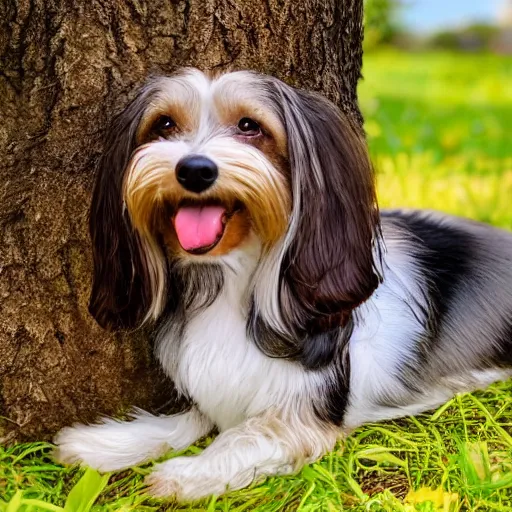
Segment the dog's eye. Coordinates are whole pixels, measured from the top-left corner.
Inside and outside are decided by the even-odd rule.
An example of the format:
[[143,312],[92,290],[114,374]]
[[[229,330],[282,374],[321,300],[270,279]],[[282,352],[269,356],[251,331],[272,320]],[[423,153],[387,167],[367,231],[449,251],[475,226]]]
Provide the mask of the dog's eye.
[[261,129],[259,124],[255,121],[249,118],[245,117],[239,121],[238,126],[239,131],[246,135],[256,135],[260,133]]
[[169,134],[172,130],[176,128],[176,124],[172,118],[168,116],[162,115],[156,121],[153,126],[153,130],[160,135],[164,136]]

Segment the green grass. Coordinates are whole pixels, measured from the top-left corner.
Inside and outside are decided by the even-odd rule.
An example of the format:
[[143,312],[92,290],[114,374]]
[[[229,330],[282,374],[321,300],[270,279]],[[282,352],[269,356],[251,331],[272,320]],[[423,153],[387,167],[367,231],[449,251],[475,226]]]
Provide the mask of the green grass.
[[359,86],[360,103],[365,117],[371,152],[378,172],[380,206],[402,206],[438,209],[459,215],[467,216],[507,228],[512,228],[512,209],[509,204],[512,197],[512,153],[510,140],[512,121],[512,58],[493,55],[429,54],[406,54],[390,51],[365,55],[363,73],[366,79]]
[[[105,480],[75,468],[67,469],[53,463],[49,457],[50,446],[46,444],[26,444],[0,449],[0,511],[23,512],[43,510],[65,511],[159,511],[176,509],[218,511],[338,511],[348,509],[356,511],[452,511],[467,510],[512,511],[512,384],[500,382],[484,392],[456,397],[438,410],[418,417],[362,427],[319,462],[305,468],[297,476],[268,479],[264,484],[219,498],[179,507],[148,499],[142,492],[142,478],[150,471],[151,465],[114,475]],[[475,218],[510,229],[512,225],[512,152],[509,140],[512,121],[512,62],[510,58],[483,55],[415,54],[409,55],[390,51],[366,55],[364,69],[366,80],[360,87],[361,105],[366,118],[371,152],[377,168],[380,200],[383,206],[409,206],[433,208]],[[189,453],[195,453],[200,449],[193,447]]]

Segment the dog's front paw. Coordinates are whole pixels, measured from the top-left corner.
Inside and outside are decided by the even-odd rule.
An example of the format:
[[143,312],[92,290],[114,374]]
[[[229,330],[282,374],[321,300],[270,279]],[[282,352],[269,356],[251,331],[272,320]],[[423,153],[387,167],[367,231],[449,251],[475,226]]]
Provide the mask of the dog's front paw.
[[62,429],[56,436],[54,440],[56,447],[53,453],[53,458],[58,462],[64,464],[72,464],[77,463],[105,472],[116,471],[136,465],[147,460],[152,456],[153,452],[145,449],[144,442],[146,440],[134,435],[134,429],[126,426],[130,423],[117,422],[112,420],[105,420],[104,423],[93,425],[77,425]]
[[200,456],[178,457],[157,465],[151,474],[147,476],[145,482],[148,487],[146,492],[154,497],[173,499],[177,501],[193,501],[213,495],[220,495],[232,490],[239,489],[250,484],[255,476],[254,472],[242,471],[235,476],[230,474],[229,467],[212,467],[205,458]]
[[184,449],[211,429],[211,423],[196,410],[192,409],[186,413],[169,416],[156,416],[137,410],[130,421],[121,421],[105,418],[99,423],[92,425],[77,425],[63,429],[56,437],[54,441],[57,446],[54,455],[57,461],[65,464],[80,463],[102,471],[116,471],[134,466],[162,456],[171,448],[178,450]]
[[53,458],[58,462],[62,464],[73,464],[77,463],[91,467],[100,470],[108,471],[112,468],[107,468],[101,459],[101,455],[94,431],[91,426],[81,425],[74,425],[76,426],[63,428],[54,438],[54,443],[56,446],[52,454]]

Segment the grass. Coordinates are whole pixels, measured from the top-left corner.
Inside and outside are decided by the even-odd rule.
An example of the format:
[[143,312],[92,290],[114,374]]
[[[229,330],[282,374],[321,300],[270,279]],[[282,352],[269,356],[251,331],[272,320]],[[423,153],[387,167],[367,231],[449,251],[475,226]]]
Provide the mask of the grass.
[[[73,512],[102,511],[160,511],[177,509],[215,511],[338,511],[348,509],[356,511],[512,511],[512,384],[499,382],[484,392],[456,397],[439,409],[415,418],[363,426],[320,461],[305,468],[296,476],[269,479],[261,485],[218,498],[180,507],[149,499],[143,494],[141,482],[151,465],[103,478],[94,473],[55,465],[49,457],[50,445],[43,443],[26,444],[0,448],[0,511],[23,512],[46,510]],[[406,54],[388,51],[366,55],[364,70],[366,80],[360,86],[361,105],[365,116],[371,151],[378,173],[379,196],[382,206],[408,206],[434,208],[485,221],[508,229],[512,229],[512,153],[507,135],[512,125],[512,59],[490,55]],[[193,447],[188,453],[197,453],[201,448]]]
[[390,51],[365,55],[363,72],[366,78],[359,86],[360,103],[365,117],[371,152],[378,172],[379,196],[381,206],[398,206],[433,208],[491,223],[501,227],[512,229],[512,209],[509,204],[512,193],[512,154],[510,143],[510,128],[512,121],[512,58],[493,55],[428,54],[406,54]]

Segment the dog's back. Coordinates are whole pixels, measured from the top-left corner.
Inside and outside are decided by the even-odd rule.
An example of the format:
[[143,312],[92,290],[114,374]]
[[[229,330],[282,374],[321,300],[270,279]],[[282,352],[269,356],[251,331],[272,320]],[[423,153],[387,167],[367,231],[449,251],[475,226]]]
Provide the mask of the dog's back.
[[388,211],[383,213],[383,222],[394,224],[411,240],[411,249],[418,263],[418,270],[426,276],[429,310],[427,327],[428,333],[420,348],[426,363],[434,368],[436,374],[472,368],[483,369],[512,365],[512,233],[470,220],[429,212]]
[[383,252],[383,283],[359,313],[360,325],[351,340],[351,386],[353,397],[346,418],[350,426],[366,421],[419,413],[443,402],[455,393],[485,387],[494,381],[506,378],[512,374],[512,233],[483,224],[434,212],[394,210],[382,212]]

